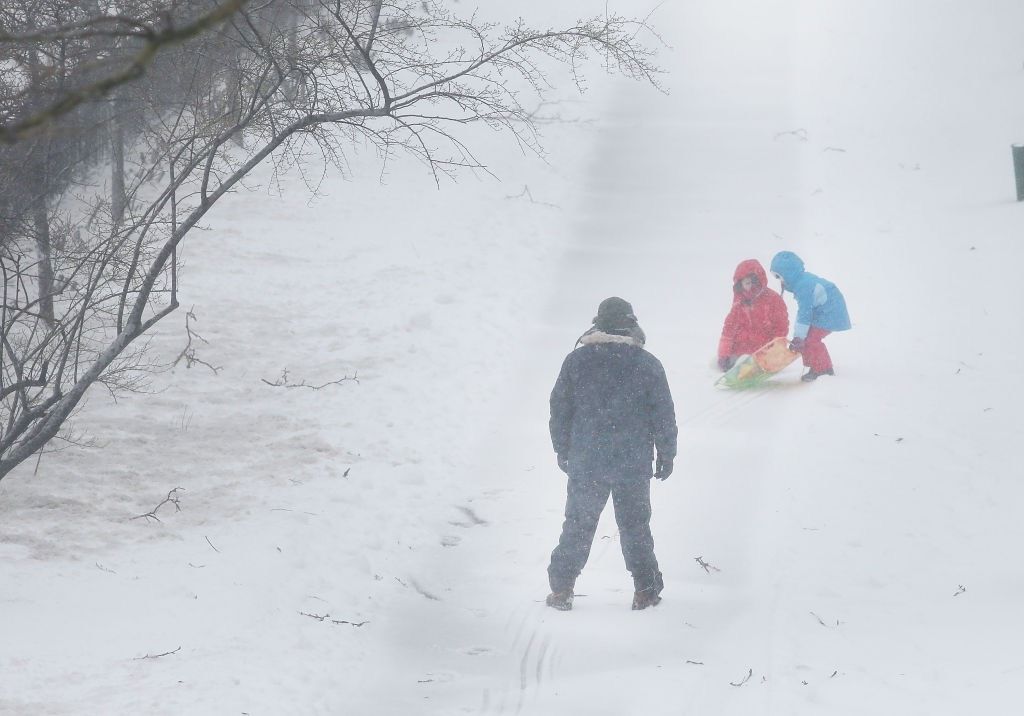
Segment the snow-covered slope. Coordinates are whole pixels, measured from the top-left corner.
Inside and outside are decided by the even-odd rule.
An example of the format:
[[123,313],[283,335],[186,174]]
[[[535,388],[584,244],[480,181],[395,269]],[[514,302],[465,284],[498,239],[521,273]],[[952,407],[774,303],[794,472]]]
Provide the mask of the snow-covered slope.
[[[1016,607],[1024,582],[1012,550],[1024,540],[1015,452],[1024,387],[1017,364],[1024,340],[1015,268],[1022,264],[1021,206],[1014,202],[1009,143],[1024,141],[1024,9],[1015,3],[769,2],[665,2],[651,17],[674,49],[664,55],[671,95],[603,79],[565,113],[594,121],[545,125],[550,165],[520,155],[496,136],[479,135],[500,181],[470,178],[435,191],[420,167],[402,163],[378,185],[374,157],[354,158],[352,182],[331,177],[312,203],[298,177],[287,178],[282,197],[266,191],[233,196],[187,251],[186,305],[194,307],[199,357],[220,369],[179,366],[155,380],[155,393],[108,402],[97,392],[80,421],[99,446],[49,455],[0,482],[0,713],[651,714],[944,714],[1013,712],[1024,671],[1024,622]],[[559,531],[565,487],[547,439],[547,394],[563,357],[608,294],[631,300],[673,387],[682,436],[675,476],[654,486],[654,534],[667,585],[661,606],[634,614],[613,520],[605,516],[572,613],[545,609],[547,558]],[[719,392],[711,362],[736,263],[792,249],[846,293],[855,329],[828,339],[838,375],[804,386],[794,365],[756,394]],[[185,344],[183,314],[161,329],[153,349],[171,361]],[[181,510],[165,503],[154,519],[138,519],[177,487]]]

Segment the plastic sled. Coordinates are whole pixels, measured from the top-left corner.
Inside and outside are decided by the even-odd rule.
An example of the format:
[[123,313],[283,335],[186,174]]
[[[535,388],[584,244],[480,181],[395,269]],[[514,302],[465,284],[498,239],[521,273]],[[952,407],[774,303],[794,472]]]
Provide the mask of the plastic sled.
[[798,358],[800,354],[789,350],[786,337],[777,337],[757,350],[752,354],[740,356],[732,367],[717,380],[715,384],[734,389],[747,389],[761,385],[773,375],[780,371]]

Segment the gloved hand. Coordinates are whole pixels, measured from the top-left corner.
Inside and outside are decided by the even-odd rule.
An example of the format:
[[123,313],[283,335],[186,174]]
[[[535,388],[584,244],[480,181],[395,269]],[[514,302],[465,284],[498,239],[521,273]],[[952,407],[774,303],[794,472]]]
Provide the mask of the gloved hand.
[[735,363],[735,358],[731,356],[723,356],[718,359],[718,366],[723,372],[727,371],[732,368]]
[[804,350],[805,344],[805,338],[794,338],[790,343],[789,350],[795,352],[800,353]]
[[557,463],[559,468],[568,475],[569,469],[569,465],[568,456],[559,454],[557,457]]
[[667,479],[672,474],[674,465],[673,464],[673,458],[666,458],[659,455],[656,461],[656,469],[654,475],[655,478],[662,481]]

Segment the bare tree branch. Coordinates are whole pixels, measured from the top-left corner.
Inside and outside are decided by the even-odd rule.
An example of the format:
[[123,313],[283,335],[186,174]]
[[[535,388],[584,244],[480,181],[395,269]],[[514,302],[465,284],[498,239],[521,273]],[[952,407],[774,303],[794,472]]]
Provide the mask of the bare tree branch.
[[147,654],[141,657],[135,657],[133,660],[155,659],[170,655],[177,653],[182,649],[181,645],[175,649],[165,652],[157,654]]
[[304,378],[298,383],[288,382],[288,369],[283,369],[280,377],[273,382],[261,378],[262,382],[272,387],[297,388],[308,388],[314,390],[319,390],[332,385],[339,385],[350,380],[358,383],[358,372],[352,376],[347,376],[317,385],[307,383]]
[[[178,260],[180,247],[225,195],[243,189],[254,168],[270,158],[274,174],[297,170],[315,193],[318,179],[305,175],[311,149],[329,163],[346,171],[347,153],[361,142],[377,148],[384,167],[401,153],[424,163],[438,182],[468,172],[493,172],[464,135],[466,126],[480,125],[507,135],[524,151],[543,157],[535,109],[552,87],[547,72],[565,66],[581,90],[586,63],[601,62],[609,70],[658,86],[649,40],[661,41],[645,22],[610,15],[579,22],[564,30],[532,30],[521,20],[508,28],[456,16],[433,0],[235,0],[192,0],[204,10],[196,20],[177,25],[166,14],[151,16],[132,12],[134,0],[126,0],[109,19],[83,18],[72,0],[42,0],[54,9],[34,28],[19,14],[22,37],[11,34],[8,41],[43,44],[61,35],[65,50],[41,52],[39,74],[53,79],[42,93],[0,75],[0,108],[25,100],[13,123],[2,128],[12,140],[0,145],[0,249],[3,285],[0,327],[0,479],[62,432],[92,385],[100,383],[114,396],[121,390],[138,390],[148,371],[145,335],[179,307]],[[117,86],[117,122],[125,128],[124,157],[131,170],[124,183],[122,210],[101,187],[81,181],[111,139],[102,125],[112,116],[108,107],[86,102],[114,77],[94,62],[111,54],[127,56],[128,68],[151,68],[139,82]],[[42,217],[33,221],[39,193],[25,190],[22,169],[35,165],[46,171]],[[357,374],[321,383],[289,382],[286,373],[269,386],[318,390],[358,378]],[[194,313],[186,315],[187,345],[177,359],[217,368],[195,357]],[[56,109],[77,133],[41,133]],[[52,253],[46,261],[37,256],[37,225],[51,234]],[[43,292],[45,263],[51,264],[54,288]],[[44,295],[53,298],[52,321],[41,306]],[[40,161],[74,155],[76,162]],[[31,0],[11,0],[27,9]]]
[[[27,138],[37,131],[86,102],[106,95],[114,88],[140,78],[157,53],[164,47],[184,42],[199,35],[232,16],[251,0],[226,0],[223,4],[187,25],[176,27],[168,16],[166,26],[160,28],[125,17],[96,18],[62,27],[51,28],[21,35],[0,32],[0,43],[34,43],[42,40],[59,41],[88,38],[99,35],[111,37],[133,37],[142,40],[143,47],[124,68],[64,95],[56,102],[21,119],[4,123],[0,128],[0,142],[13,143]],[[111,29],[101,32],[96,26],[111,24]],[[118,24],[125,26],[123,30],[117,31]]]
[[184,490],[179,487],[177,487],[168,492],[167,496],[151,510],[149,512],[132,517],[130,520],[142,519],[153,520],[159,522],[161,521],[156,513],[164,504],[173,504],[175,508],[175,512],[181,512],[180,499],[177,493]]

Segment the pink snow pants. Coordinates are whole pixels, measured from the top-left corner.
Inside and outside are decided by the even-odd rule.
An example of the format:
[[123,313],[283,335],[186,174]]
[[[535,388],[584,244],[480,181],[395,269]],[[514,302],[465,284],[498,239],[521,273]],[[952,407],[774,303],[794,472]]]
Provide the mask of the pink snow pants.
[[828,351],[823,342],[824,338],[829,335],[830,331],[812,326],[809,330],[805,340],[802,356],[804,365],[817,373],[826,373],[834,368]]

